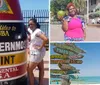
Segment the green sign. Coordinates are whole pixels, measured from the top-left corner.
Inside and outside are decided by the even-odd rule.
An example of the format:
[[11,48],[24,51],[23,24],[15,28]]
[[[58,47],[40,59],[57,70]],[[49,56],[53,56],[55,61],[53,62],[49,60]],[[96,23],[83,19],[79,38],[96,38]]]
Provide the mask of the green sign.
[[67,59],[69,57],[66,55],[50,55],[50,59]]
[[59,74],[70,74],[79,73],[79,70],[75,69],[77,70],[72,70],[64,71],[57,69],[52,69],[51,68],[50,73]]
[[58,65],[61,70],[65,71],[72,70],[76,70],[76,68],[68,64],[63,64],[59,63]]
[[67,43],[66,44],[58,43],[52,43],[53,45],[61,49],[66,49],[64,50],[72,51],[77,54],[81,53],[85,53],[86,52],[76,46],[72,46]]
[[84,62],[81,60],[50,60],[51,65],[52,64],[56,64],[60,63],[65,64],[82,64]]
[[68,51],[65,49],[63,49],[56,47],[54,48],[54,52],[59,53],[57,54],[68,55]]
[[52,69],[51,68],[50,73],[61,74],[66,74],[66,72],[61,70],[56,69]]

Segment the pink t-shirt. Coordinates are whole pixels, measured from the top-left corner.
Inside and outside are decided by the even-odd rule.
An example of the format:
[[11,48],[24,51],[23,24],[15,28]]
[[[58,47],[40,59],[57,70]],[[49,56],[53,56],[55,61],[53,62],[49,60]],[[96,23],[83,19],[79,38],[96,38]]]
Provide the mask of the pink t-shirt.
[[71,18],[71,20],[68,24],[68,29],[65,33],[66,36],[73,38],[83,38],[84,35],[83,32],[81,20],[78,18]]

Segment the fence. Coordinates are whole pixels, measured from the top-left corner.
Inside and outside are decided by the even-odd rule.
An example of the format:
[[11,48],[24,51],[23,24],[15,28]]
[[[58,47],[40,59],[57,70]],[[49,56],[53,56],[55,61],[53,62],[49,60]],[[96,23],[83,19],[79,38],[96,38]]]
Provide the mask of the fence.
[[36,18],[38,23],[40,24],[41,28],[40,28],[43,32],[44,30],[44,32],[48,38],[49,36],[49,31],[48,33],[49,27],[49,11],[47,10],[23,10],[22,12],[24,20],[25,25],[28,26],[28,21],[30,18],[34,18],[35,17]]

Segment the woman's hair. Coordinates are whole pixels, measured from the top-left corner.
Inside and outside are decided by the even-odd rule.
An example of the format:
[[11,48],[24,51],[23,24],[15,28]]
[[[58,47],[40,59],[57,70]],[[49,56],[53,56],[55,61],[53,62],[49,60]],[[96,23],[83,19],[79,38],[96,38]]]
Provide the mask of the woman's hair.
[[75,7],[76,6],[72,3],[68,3],[66,7],[68,11],[71,6]]
[[36,27],[36,28],[40,28],[40,25],[35,18],[32,18],[27,22],[31,21],[35,23]]

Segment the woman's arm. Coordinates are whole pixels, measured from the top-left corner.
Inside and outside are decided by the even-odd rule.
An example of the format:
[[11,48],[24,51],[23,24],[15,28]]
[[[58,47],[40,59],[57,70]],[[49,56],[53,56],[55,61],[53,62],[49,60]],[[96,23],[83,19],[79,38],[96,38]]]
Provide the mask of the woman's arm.
[[48,39],[43,33],[39,35],[39,36],[43,41],[42,45],[38,48],[41,49],[42,49],[48,41]]
[[65,33],[68,29],[68,23],[64,18],[62,21],[62,29]]

